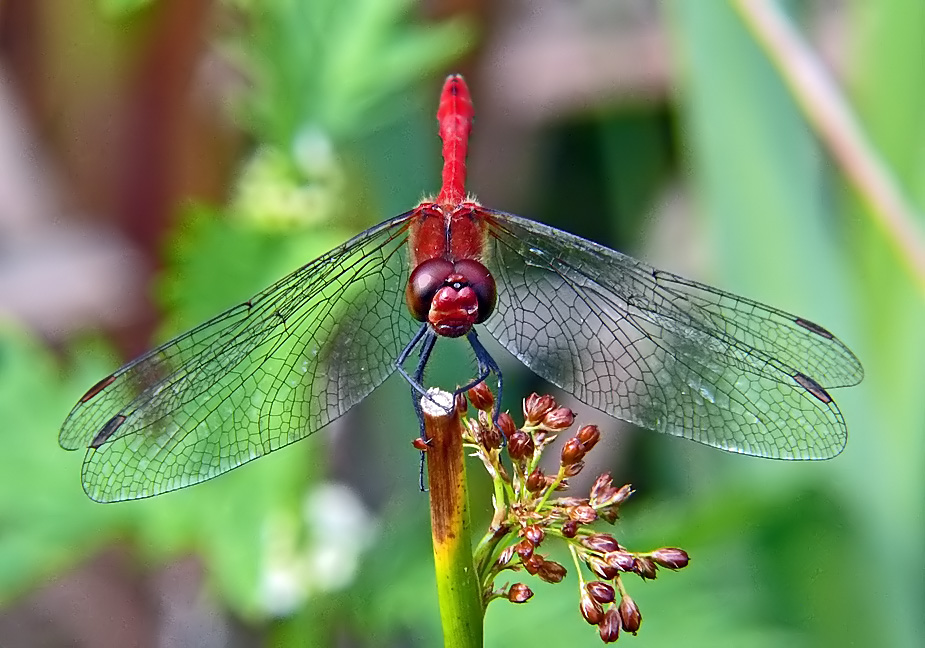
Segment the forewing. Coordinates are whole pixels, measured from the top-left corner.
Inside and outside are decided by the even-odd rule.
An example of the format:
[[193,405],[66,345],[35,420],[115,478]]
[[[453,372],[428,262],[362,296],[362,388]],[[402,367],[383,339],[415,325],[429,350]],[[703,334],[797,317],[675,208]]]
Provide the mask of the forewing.
[[203,481],[302,438],[336,419],[392,374],[396,357],[418,327],[405,308],[403,295],[408,272],[406,248],[408,213],[380,224],[298,270],[251,299],[129,363],[91,389],[71,411],[60,432],[60,444],[67,449],[88,448],[82,475],[85,490],[94,500],[111,501],[150,496]]
[[485,326],[498,341],[535,372],[591,406],[644,427],[740,453],[786,459],[819,459],[837,455],[845,445],[847,433],[843,417],[825,388],[857,384],[864,375],[860,363],[847,347],[824,329],[796,316],[653,268],[616,251],[559,230],[508,214],[490,211],[488,262],[498,284],[498,304]]

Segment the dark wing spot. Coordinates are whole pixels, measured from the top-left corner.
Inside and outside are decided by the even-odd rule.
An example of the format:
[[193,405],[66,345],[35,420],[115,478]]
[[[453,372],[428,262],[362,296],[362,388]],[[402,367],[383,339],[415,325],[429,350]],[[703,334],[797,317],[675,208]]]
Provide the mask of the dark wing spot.
[[827,339],[833,339],[834,335],[824,328],[810,321],[800,318],[795,318],[794,322],[800,326]]
[[98,394],[115,380],[115,375],[111,375],[101,380],[90,388],[81,398],[79,402],[84,404]]
[[827,404],[832,402],[832,398],[823,387],[816,382],[816,381],[802,373],[797,373],[793,375],[793,379],[811,394],[822,402]]
[[89,448],[98,448],[106,442],[126,420],[125,416],[120,414],[115,416],[106,423],[100,431],[93,439],[90,444]]

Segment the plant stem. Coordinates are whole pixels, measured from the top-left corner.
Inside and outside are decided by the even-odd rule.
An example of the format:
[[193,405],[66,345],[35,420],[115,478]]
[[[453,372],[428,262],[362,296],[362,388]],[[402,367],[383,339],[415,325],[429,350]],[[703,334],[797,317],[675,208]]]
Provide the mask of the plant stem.
[[[422,410],[429,447],[426,453],[430,494],[432,531],[438,598],[446,648],[477,648],[481,646],[483,633],[482,622],[484,612],[478,576],[474,568],[469,526],[461,418],[464,407],[454,406],[451,394],[431,389],[430,396],[422,399]],[[446,404],[447,410],[442,409],[435,401]]]
[[925,241],[918,223],[921,216],[903,192],[889,167],[876,150],[844,97],[814,52],[799,34],[777,3],[769,0],[737,0],[733,5],[776,65],[816,132],[870,208],[870,212],[897,250],[921,288],[925,288]]

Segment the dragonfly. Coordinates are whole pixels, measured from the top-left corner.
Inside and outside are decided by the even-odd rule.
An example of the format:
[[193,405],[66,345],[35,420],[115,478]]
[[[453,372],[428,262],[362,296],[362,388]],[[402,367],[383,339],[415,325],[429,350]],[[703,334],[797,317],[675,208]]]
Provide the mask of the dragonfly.
[[[443,156],[442,185],[436,197],[368,229],[244,302],[133,360],[90,388],[70,411],[59,434],[62,448],[86,451],[81,477],[85,492],[97,502],[148,497],[199,483],[302,439],[343,415],[397,370],[421,394],[425,365],[440,338],[466,338],[479,365],[476,383],[494,374],[501,387],[501,371],[476,334],[484,331],[538,375],[591,407],[646,428],[741,454],[782,459],[827,459],[840,453],[848,440],[845,420],[828,390],[860,383],[864,373],[858,358],[828,330],[802,317],[655,268],[605,246],[529,219],[483,206],[465,192],[466,158],[474,111],[469,89],[461,75],[450,75],[442,88],[437,114]],[[403,367],[416,352],[419,360],[411,372]]]

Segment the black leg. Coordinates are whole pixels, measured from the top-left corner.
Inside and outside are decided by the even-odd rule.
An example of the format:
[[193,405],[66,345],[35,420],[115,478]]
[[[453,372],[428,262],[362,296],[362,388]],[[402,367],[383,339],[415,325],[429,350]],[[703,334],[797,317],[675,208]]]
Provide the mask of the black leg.
[[[411,386],[412,403],[419,422],[420,437],[425,443],[429,443],[429,439],[427,439],[423,415],[420,403],[420,397],[427,397],[427,392],[422,383],[424,371],[428,360],[436,342],[436,335],[425,322],[421,327],[410,342],[399,355],[396,361],[396,367],[399,372]],[[420,343],[419,359],[413,374],[409,375],[404,368],[404,363]],[[426,492],[424,477],[425,461],[425,455],[422,450],[420,458],[419,483],[421,492]]]
[[478,339],[476,332],[472,329],[467,335],[467,339],[471,346],[476,357],[478,365],[479,377],[473,382],[457,391],[456,394],[465,391],[483,381],[493,372],[497,377],[497,395],[493,409],[492,418],[493,422],[497,425],[503,388],[503,380],[500,368]]

